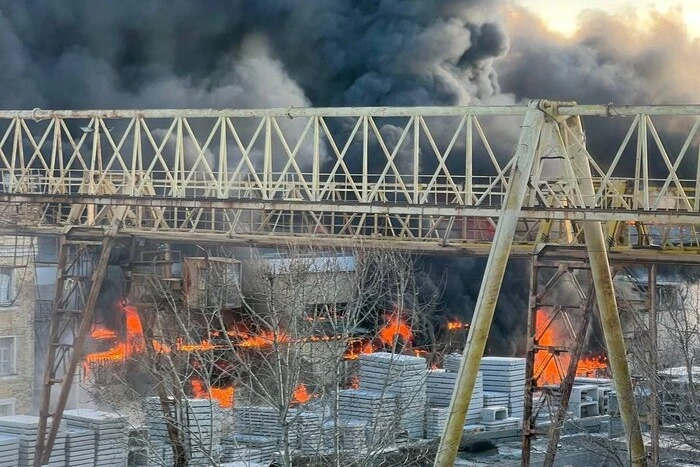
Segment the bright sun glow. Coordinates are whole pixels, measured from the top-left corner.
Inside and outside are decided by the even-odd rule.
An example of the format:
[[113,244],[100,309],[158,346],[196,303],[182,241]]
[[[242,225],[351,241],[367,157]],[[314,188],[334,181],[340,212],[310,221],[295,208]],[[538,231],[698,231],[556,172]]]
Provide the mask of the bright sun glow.
[[537,13],[548,25],[551,29],[565,35],[570,35],[575,31],[578,15],[585,9],[593,8],[615,13],[630,11],[637,13],[644,10],[649,11],[653,9],[663,12],[673,8],[681,7],[689,31],[692,36],[700,38],[700,1],[659,0],[649,1],[644,0],[635,2],[626,0],[518,0],[520,4]]

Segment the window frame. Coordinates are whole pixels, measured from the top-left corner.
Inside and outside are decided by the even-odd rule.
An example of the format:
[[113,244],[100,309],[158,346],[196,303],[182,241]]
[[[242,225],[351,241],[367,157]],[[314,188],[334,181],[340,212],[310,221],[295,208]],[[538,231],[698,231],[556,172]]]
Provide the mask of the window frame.
[[6,399],[0,399],[0,407],[7,406],[9,405],[11,407],[10,412],[7,416],[12,416],[16,415],[16,398],[8,398]]
[[10,377],[18,375],[17,374],[17,337],[13,335],[3,335],[5,336],[0,336],[0,340],[5,339],[12,339],[12,343],[11,370],[13,371],[6,373],[0,373],[0,378]]
[[16,299],[16,268],[10,266],[6,266],[2,265],[4,266],[0,266],[0,274],[1,276],[4,270],[9,271],[9,279],[10,277],[8,288],[8,300],[4,301],[0,300],[0,307],[9,307],[13,305]]

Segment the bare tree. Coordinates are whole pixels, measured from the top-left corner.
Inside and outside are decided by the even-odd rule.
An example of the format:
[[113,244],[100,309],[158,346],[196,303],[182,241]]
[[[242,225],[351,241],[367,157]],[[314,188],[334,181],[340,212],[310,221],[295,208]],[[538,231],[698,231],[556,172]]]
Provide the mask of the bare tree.
[[[245,413],[244,407],[263,407],[275,417],[269,434],[278,436],[280,462],[291,466],[296,456],[303,455],[306,463],[346,465],[369,465],[388,447],[390,437],[380,433],[364,453],[347,452],[342,434],[348,429],[339,415],[340,391],[354,384],[357,353],[379,350],[410,353],[414,333],[423,333],[434,343],[433,325],[426,318],[425,307],[435,307],[436,297],[421,300],[413,258],[390,251],[362,249],[351,252],[292,248],[265,256],[255,251],[237,252],[244,260],[240,265],[229,252],[217,252],[185,261],[184,282],[188,293],[183,295],[173,277],[168,258],[173,255],[167,249],[150,256],[151,265],[132,277],[132,290],[141,326],[139,348],[125,349],[127,372],[114,372],[109,365],[107,381],[94,381],[101,401],[122,408],[133,406],[132,413],[143,413],[139,406],[147,396],[157,395],[176,466],[188,465],[193,448],[201,455],[196,459],[214,464],[218,459],[214,438],[198,439],[187,415],[191,397],[217,400],[207,423],[220,424],[224,438],[232,424],[238,430],[246,420],[232,421],[234,413]],[[300,432],[330,439],[331,444],[300,439]],[[145,384],[134,384],[136,375]],[[169,456],[164,456],[163,465],[169,464]],[[319,425],[309,430],[308,423]],[[92,362],[100,362],[99,354]]]

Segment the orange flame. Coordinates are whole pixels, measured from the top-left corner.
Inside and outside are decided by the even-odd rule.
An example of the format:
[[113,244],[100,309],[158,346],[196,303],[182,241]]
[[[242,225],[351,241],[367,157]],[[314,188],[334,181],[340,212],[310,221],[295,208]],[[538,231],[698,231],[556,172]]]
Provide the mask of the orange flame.
[[[536,352],[534,368],[535,375],[540,374],[539,381],[540,384],[561,384],[562,374],[566,372],[570,361],[570,355],[566,353],[562,353],[555,357],[550,359],[550,355],[545,351]],[[537,317],[538,329],[537,334],[539,337],[538,344],[541,346],[563,346],[566,344],[565,339],[558,335],[554,323],[543,331],[543,329],[550,317],[547,311],[541,309],[537,311]],[[581,358],[577,366],[576,376],[595,376],[606,371],[608,367],[607,360],[603,355]]]
[[468,329],[470,324],[466,323],[462,323],[462,322],[458,320],[454,320],[447,323],[447,329],[450,331],[457,331],[463,329]]
[[194,399],[201,399],[216,400],[222,408],[232,408],[234,403],[235,389],[233,386],[221,387],[223,388],[215,387],[206,387],[202,380],[196,379],[190,380]]
[[206,340],[198,344],[185,344],[181,341],[179,341],[177,347],[179,351],[188,352],[207,351],[215,349],[215,347],[210,341]]
[[294,390],[292,396],[292,404],[303,404],[309,402],[313,396],[308,390],[305,384],[301,383]]
[[397,341],[399,337],[403,339],[403,341],[408,342],[412,341],[413,337],[413,333],[408,323],[401,318],[397,312],[393,314],[385,317],[386,323],[380,330],[378,334],[379,337],[382,342],[387,345],[392,345]]
[[123,361],[126,356],[126,343],[121,343],[106,351],[102,352],[98,352],[92,353],[87,355],[85,359],[87,363],[98,364],[103,364],[111,362],[116,362]]
[[354,360],[358,359],[360,354],[370,354],[374,352],[373,344],[368,340],[357,339],[357,340],[350,341],[347,349],[343,357],[347,360]]
[[94,330],[91,332],[90,337],[94,339],[101,340],[117,338],[117,333],[103,326],[96,326]]
[[241,347],[248,348],[263,348],[272,347],[276,343],[283,343],[289,341],[289,337],[283,333],[275,333],[270,331],[266,331],[261,334],[248,337],[239,344]]

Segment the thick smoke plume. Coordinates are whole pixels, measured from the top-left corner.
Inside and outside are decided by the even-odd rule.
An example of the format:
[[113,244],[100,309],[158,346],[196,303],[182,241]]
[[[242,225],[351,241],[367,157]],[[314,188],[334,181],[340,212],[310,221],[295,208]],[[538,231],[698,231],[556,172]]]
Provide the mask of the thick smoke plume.
[[[590,103],[677,103],[698,102],[700,43],[687,35],[679,13],[652,14],[648,21],[590,11],[582,17],[580,30],[569,39],[550,32],[536,16],[503,0],[326,0],[294,2],[279,0],[207,0],[196,2],[185,0],[120,1],[104,0],[27,0],[0,4],[0,108],[273,107],[300,106],[399,105],[452,105],[510,103],[541,97]],[[478,291],[485,261],[466,258],[440,258],[431,261],[432,279],[439,282],[447,270],[443,306],[445,312],[469,320]],[[505,291],[498,306],[492,351],[511,352],[524,333],[527,297],[527,271],[523,266],[513,262],[506,277]],[[602,158],[609,157],[612,141],[619,145],[619,130],[608,124],[588,127],[593,152]]]

